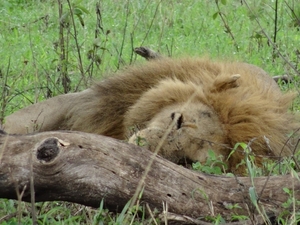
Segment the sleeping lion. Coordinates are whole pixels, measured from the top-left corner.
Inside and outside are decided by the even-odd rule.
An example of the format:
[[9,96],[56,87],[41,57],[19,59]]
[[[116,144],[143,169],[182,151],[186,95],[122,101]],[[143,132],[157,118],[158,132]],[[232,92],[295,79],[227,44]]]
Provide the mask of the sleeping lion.
[[[278,86],[264,70],[249,64],[237,62],[224,62],[214,61],[204,58],[186,58],[178,59],[162,58],[139,65],[130,66],[97,83],[89,89],[78,93],[72,93],[55,97],[20,110],[5,118],[4,130],[9,133],[17,133],[21,134],[37,131],[62,130],[74,130],[104,135],[138,144],[143,140],[143,146],[152,151],[159,147],[159,154],[177,164],[182,158],[203,162],[206,160],[208,150],[212,150],[226,159],[237,142],[248,143],[259,164],[264,157],[274,157],[287,156],[292,154],[291,150],[286,143],[289,133],[298,126],[293,114],[288,111],[295,94],[291,93],[282,93]],[[244,156],[243,151],[237,150],[228,159],[229,171],[237,171],[236,167]]]

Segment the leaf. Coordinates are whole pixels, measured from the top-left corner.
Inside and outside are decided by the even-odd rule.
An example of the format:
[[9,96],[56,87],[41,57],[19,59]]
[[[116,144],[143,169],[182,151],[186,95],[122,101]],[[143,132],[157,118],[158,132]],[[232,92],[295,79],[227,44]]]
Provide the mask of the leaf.
[[122,211],[118,217],[117,218],[116,224],[122,224],[124,223],[125,215],[127,211],[129,208],[131,201],[130,199],[126,204],[122,210]]
[[85,8],[81,6],[77,5],[76,8],[80,9],[81,11],[87,14],[90,14],[90,12]]
[[299,177],[297,173],[294,169],[291,169],[291,171],[292,177],[296,177],[297,180],[299,180]]
[[284,192],[290,195],[291,193],[291,192],[288,188],[284,187],[283,190]]
[[239,146],[243,148],[243,150],[244,150],[248,148],[248,145],[247,144],[242,142],[243,143],[239,143]]
[[97,210],[102,211],[103,209],[104,200],[102,199],[100,203],[99,209]]
[[221,3],[224,5],[226,5],[226,0],[221,0]]
[[213,19],[215,20],[217,17],[219,13],[217,12],[213,14]]
[[216,166],[217,167],[213,167],[213,174],[217,175],[221,175],[222,173],[222,172],[221,168]]
[[201,163],[197,161],[196,163],[192,163],[192,168],[195,170],[201,170],[202,165],[201,164]]
[[81,16],[83,13],[81,9],[77,7],[73,9],[73,13],[78,16]]
[[214,152],[212,150],[208,150],[208,154],[210,158],[214,161],[216,160],[216,156]]
[[238,147],[242,147],[244,151],[246,148],[247,150],[247,144],[246,144],[242,142],[237,142],[239,143],[236,143],[233,149],[228,156],[227,159],[228,160],[232,154],[236,151]]
[[250,199],[252,203],[256,206],[257,206],[257,195],[254,187],[250,187],[249,190]]
[[60,23],[64,25],[69,23],[70,18],[69,17],[70,13],[69,15],[69,12],[67,12],[63,14],[60,19]]
[[83,18],[79,15],[77,15],[78,18],[83,28],[85,26]]
[[200,170],[203,172],[208,174],[212,174],[213,171],[212,168],[208,167],[209,166],[205,166]]
[[102,42],[101,43],[101,38],[95,38],[93,41],[93,45],[96,47],[100,47]]

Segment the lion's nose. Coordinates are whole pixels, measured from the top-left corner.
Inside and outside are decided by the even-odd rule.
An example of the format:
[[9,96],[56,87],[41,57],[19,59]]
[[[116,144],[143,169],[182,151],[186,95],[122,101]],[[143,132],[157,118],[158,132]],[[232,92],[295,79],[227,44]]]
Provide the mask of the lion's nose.
[[196,129],[198,128],[196,124],[194,123],[189,122],[184,120],[184,117],[182,113],[174,112],[171,115],[171,119],[176,122],[176,128],[179,129],[185,127]]
[[179,129],[182,127],[183,121],[183,117],[182,113],[174,112],[171,114],[171,118],[173,122],[175,119],[176,123],[176,128]]

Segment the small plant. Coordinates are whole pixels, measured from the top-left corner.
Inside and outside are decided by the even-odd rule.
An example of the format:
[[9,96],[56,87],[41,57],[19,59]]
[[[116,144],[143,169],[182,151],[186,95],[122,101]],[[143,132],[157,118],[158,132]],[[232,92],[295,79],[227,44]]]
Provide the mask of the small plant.
[[193,169],[199,171],[209,174],[221,175],[227,169],[227,165],[222,161],[222,157],[216,155],[212,150],[208,150],[208,156],[207,161],[203,164],[202,164],[199,162],[193,163],[192,166]]
[[[298,212],[297,213],[296,208],[298,208],[300,204],[300,201],[296,199],[295,198],[294,190],[290,190],[290,189],[284,187],[283,190],[288,196],[288,198],[283,204],[282,202],[282,207],[285,209],[281,211],[281,212],[277,220],[279,225],[280,224],[298,224],[300,221],[300,212]],[[299,178],[297,174],[294,170],[290,171],[292,172],[293,176],[296,176],[298,181],[299,181]]]
[[138,136],[137,136],[135,140],[137,146],[141,146],[142,147],[147,145],[147,140],[145,138]]
[[225,220],[219,213],[218,215],[213,217],[211,216],[209,216],[205,217],[206,220],[211,222],[215,225],[223,224],[227,222]]

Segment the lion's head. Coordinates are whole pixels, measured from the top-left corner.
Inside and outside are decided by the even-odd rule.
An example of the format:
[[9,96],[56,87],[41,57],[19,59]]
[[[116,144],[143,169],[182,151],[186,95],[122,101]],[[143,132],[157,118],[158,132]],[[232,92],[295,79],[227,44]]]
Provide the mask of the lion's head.
[[[282,114],[286,112],[286,105],[285,101],[289,102],[291,96],[285,95],[278,95],[278,90],[273,95],[270,88],[260,88],[258,81],[247,86],[246,81],[251,80],[247,76],[238,74],[230,75],[226,73],[220,75],[211,83],[204,84],[195,82],[186,82],[175,79],[164,79],[156,86],[143,94],[139,100],[131,107],[125,116],[125,127],[136,125],[138,129],[129,139],[130,143],[141,145],[154,152],[159,147],[158,153],[164,157],[176,163],[184,157],[193,161],[205,162],[208,156],[208,150],[212,150],[217,155],[227,159],[234,146],[238,142],[252,142],[253,152],[260,162],[263,156],[278,156],[282,147],[284,156],[290,154],[288,148],[284,148],[283,143],[287,138],[282,131],[276,132],[276,128],[280,129],[279,124],[283,125],[283,121]],[[233,171],[235,166],[244,158],[242,151],[236,151],[229,160],[229,170]],[[270,140],[272,144],[268,144],[266,140]]]
[[[229,147],[226,143],[226,133],[217,113],[212,107],[207,104],[207,100],[203,86],[188,82],[187,83],[174,79],[166,79],[158,84],[156,87],[145,93],[131,109],[127,112],[125,124],[137,124],[140,130],[135,133],[130,137],[129,142],[147,147],[149,150],[154,151],[159,147],[159,154],[168,159],[176,163],[185,158],[195,161],[205,162],[207,158],[209,149],[213,150],[217,155],[226,157]],[[237,74],[228,78],[225,84],[230,88],[237,86],[236,81],[239,77]]]

